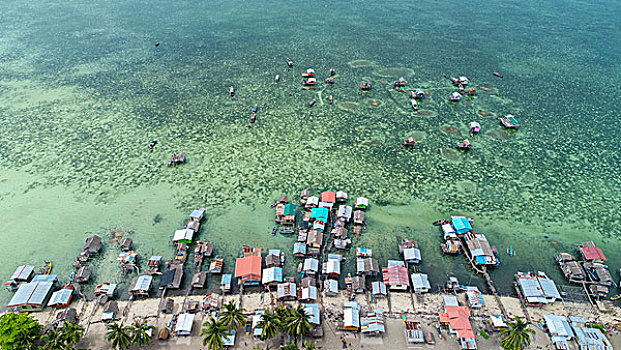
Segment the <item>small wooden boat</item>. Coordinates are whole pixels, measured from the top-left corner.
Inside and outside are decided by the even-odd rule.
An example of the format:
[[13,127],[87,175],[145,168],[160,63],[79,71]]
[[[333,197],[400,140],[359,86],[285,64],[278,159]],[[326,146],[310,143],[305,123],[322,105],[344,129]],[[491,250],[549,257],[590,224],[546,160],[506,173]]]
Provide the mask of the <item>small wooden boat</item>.
[[305,71],[307,72],[304,72],[301,74],[303,78],[308,78],[313,77],[315,76],[315,72],[314,69],[310,68]]
[[280,78],[278,74],[275,76],[275,82],[279,82]]
[[231,85],[229,88],[230,97],[233,98],[235,95],[235,91],[234,86]]
[[508,248],[507,246],[507,254],[510,256],[514,256],[514,251],[513,246],[509,246]]
[[424,338],[425,338],[425,342],[429,345],[433,345],[436,343],[435,338],[435,337],[432,332],[426,332]]
[[510,114],[509,114],[504,117],[500,118],[499,119],[500,123],[506,128],[518,129],[521,125],[521,122],[514,115]]
[[334,77],[329,77],[325,79],[325,83],[328,84],[334,84]]
[[40,275],[47,275],[51,274],[53,267],[53,262],[49,261],[45,261],[38,273]]
[[334,68],[331,68],[330,71],[330,75],[333,76],[337,73],[336,72]]
[[179,154],[175,153],[173,153],[173,154],[169,160],[168,165],[169,166],[176,165],[180,164],[185,163],[185,152],[180,152]]
[[610,298],[611,301],[613,301],[621,299],[621,294],[618,294]]
[[415,99],[411,99],[411,104],[412,108],[414,111],[418,111],[419,108],[418,107],[417,103]]
[[397,86],[395,87],[397,91],[404,93],[406,93],[406,91],[404,87],[402,86]]
[[457,102],[461,100],[461,94],[457,92],[453,92],[449,97],[449,100],[452,102]]
[[470,141],[467,139],[466,138],[463,142],[459,142],[457,143],[457,147],[458,149],[467,150],[471,149],[472,145]]
[[477,91],[476,90],[474,87],[470,87],[468,90],[467,94],[471,96],[472,96],[476,95]]
[[470,134],[473,136],[478,133],[479,133],[481,128],[479,123],[475,121],[474,121],[470,123]]
[[277,229],[275,226],[272,230],[271,234],[273,235],[271,236],[275,236],[277,231]]
[[286,59],[286,61],[289,67],[293,67],[294,63],[288,56]]
[[[406,86],[406,82],[404,78],[402,77],[401,77],[397,80],[393,81],[393,86],[396,87],[400,87],[402,88]],[[405,91],[406,90],[402,91],[405,92]]]
[[220,256],[218,256],[211,261],[209,268],[209,272],[213,274],[218,274],[222,273],[224,258]]
[[500,78],[503,78],[503,75],[501,73],[497,72],[493,72],[493,75]]
[[329,104],[332,104],[333,102],[333,96],[331,95],[330,94],[328,100]]
[[360,84],[360,89],[364,91],[368,91],[371,90],[372,86],[372,82],[370,81],[366,82],[364,82]]
[[316,99],[312,99],[307,105],[309,106],[307,107],[313,107],[316,102]]
[[415,91],[411,91],[411,97],[414,99],[423,99],[425,98],[425,94],[423,90],[421,89],[416,89]]

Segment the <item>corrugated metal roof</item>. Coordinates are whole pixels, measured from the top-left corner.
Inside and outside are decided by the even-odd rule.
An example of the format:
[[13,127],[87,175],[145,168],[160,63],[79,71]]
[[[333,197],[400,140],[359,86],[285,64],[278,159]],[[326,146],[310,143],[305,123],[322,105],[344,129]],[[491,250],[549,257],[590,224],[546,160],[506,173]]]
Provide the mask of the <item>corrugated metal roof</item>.
[[303,270],[306,271],[318,271],[319,267],[319,262],[317,259],[311,258],[306,258],[304,261],[304,266]]
[[53,293],[48,304],[50,306],[59,305],[63,305],[68,304],[71,298],[73,293],[73,289],[62,289]]
[[35,267],[31,265],[20,265],[15,271],[11,277],[12,280],[17,280],[15,281],[23,280],[27,280],[33,272]]
[[320,313],[319,306],[316,304],[302,304],[304,308],[305,313],[310,316],[309,322],[312,324],[319,325],[320,323]]
[[143,276],[138,276],[137,279],[136,283],[132,290],[133,291],[148,291],[151,285],[153,277],[149,275],[141,275]]
[[272,268],[267,268],[263,270],[263,272],[262,283],[265,284],[273,282],[282,282],[283,278],[283,275],[282,268],[278,267],[270,267]]
[[404,257],[404,260],[409,261],[409,260],[420,261],[422,259],[420,250],[417,248],[406,248],[408,249],[404,249],[403,253]]
[[428,278],[428,274],[414,273],[411,276],[412,280],[412,284],[415,290],[416,291],[420,290],[421,291],[428,291],[431,287]]
[[372,282],[372,294],[375,295],[385,295],[387,294],[386,285],[381,281],[374,281],[376,282]]
[[185,314],[180,314],[177,320],[177,322],[175,326],[175,333],[182,335],[186,335],[190,334],[192,329],[194,318],[194,314],[184,313]]
[[347,327],[355,327],[360,328],[359,310],[354,308],[345,308],[344,311],[344,326]]

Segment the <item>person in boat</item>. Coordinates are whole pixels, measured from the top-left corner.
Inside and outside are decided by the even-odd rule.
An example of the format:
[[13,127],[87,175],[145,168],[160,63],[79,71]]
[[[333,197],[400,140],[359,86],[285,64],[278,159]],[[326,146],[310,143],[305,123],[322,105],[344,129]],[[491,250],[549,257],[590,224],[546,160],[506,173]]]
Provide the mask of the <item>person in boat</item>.
[[152,139],[149,144],[149,151],[152,152],[153,152],[154,148],[156,145],[158,141],[156,140],[158,139]]
[[370,90],[371,88],[371,84],[373,84],[369,81],[370,82],[361,83],[360,85],[360,89],[366,91]]
[[463,85],[461,84],[460,83],[458,87],[459,89],[459,93],[462,95],[466,94],[465,93],[465,89]]
[[333,69],[332,67],[330,70],[330,75],[333,76],[336,74],[335,71],[334,67]]
[[500,78],[503,78],[503,75],[502,74],[498,72],[494,72],[493,75]]
[[235,93],[234,86],[231,85],[229,88],[229,90],[231,98],[234,98],[235,97]]
[[330,84],[334,84],[334,79],[333,77],[329,77],[325,79],[325,83]]
[[333,103],[333,96],[331,95],[329,95],[329,100],[328,98],[329,104],[331,104]]
[[293,67],[294,64],[292,60],[288,57],[287,56],[286,60],[289,67]]
[[468,95],[472,96],[476,95],[476,89],[474,87],[470,87],[468,91]]

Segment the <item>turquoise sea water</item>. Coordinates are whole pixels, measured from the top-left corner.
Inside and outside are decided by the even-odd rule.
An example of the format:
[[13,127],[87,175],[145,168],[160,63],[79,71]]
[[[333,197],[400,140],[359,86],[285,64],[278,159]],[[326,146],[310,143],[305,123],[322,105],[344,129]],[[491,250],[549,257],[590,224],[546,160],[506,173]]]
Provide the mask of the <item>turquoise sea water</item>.
[[[423,250],[423,267],[437,286],[450,274],[457,274],[463,282],[482,283],[470,273],[463,257],[449,258],[440,256],[440,233],[429,223],[452,214],[468,215],[499,251],[503,264],[492,273],[502,292],[511,293],[510,281],[515,270],[544,270],[559,282],[563,281],[551,255],[584,240],[597,240],[609,257],[611,270],[621,268],[618,237],[621,233],[619,123],[615,94],[621,74],[618,26],[619,3],[575,1],[542,3],[491,0],[484,3],[388,1],[294,2],[260,0],[251,2],[207,1],[32,2],[8,0],[0,14],[0,223],[0,276],[7,279],[18,264],[55,260],[57,272],[66,277],[88,234],[109,235],[114,229],[130,233],[143,259],[154,253],[172,257],[171,236],[194,207],[207,207],[208,214],[199,237],[216,242],[216,253],[227,256],[224,269],[232,272],[233,262],[243,243],[290,251],[294,238],[270,235],[274,211],[268,207],[282,192],[296,198],[301,189],[345,191],[370,198],[369,225],[358,245],[372,248],[381,265],[398,256],[395,235],[417,238]],[[117,279],[116,249],[111,241],[93,267],[97,282]],[[454,105],[446,99],[454,89],[442,75],[467,75],[479,94]],[[410,110],[407,96],[392,89],[391,82],[403,75],[410,88],[422,88],[429,93],[418,114]],[[453,146],[467,136],[470,121],[479,121],[483,129],[469,154],[456,151]],[[518,132],[503,130],[495,118],[509,113],[517,114],[524,124]],[[311,66],[318,74],[317,88],[302,90],[300,73]],[[165,167],[171,152],[185,150],[189,163],[175,168]],[[419,141],[414,151],[392,152],[409,135]],[[259,104],[258,122],[251,128],[247,127],[253,104]],[[335,86],[323,84],[330,68],[336,68]],[[360,95],[358,85],[373,80],[373,91]],[[147,142],[155,136],[160,142],[153,153],[147,153]],[[512,244],[518,256],[509,258],[502,252]],[[230,84],[237,88],[236,102],[227,97]],[[294,69],[286,69],[285,56],[296,62]],[[286,269],[292,274],[297,264],[290,258]],[[313,97],[319,101],[310,109],[306,105]],[[7,301],[10,295],[2,290],[0,300]],[[493,76],[493,71],[503,72],[504,80]],[[326,103],[330,94],[336,103]]]

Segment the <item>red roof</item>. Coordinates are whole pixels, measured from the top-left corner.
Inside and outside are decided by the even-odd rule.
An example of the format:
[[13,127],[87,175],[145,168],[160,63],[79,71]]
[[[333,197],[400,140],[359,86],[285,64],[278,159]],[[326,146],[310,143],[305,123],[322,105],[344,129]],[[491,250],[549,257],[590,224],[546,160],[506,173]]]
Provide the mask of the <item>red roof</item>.
[[463,339],[471,338],[475,338],[474,333],[472,329],[468,329],[470,330],[459,330],[458,333],[458,338],[465,338]]
[[473,333],[471,324],[469,319],[470,315],[470,311],[468,307],[462,306],[445,306],[445,312],[439,312],[440,322],[445,323],[449,323],[451,329],[456,330],[459,338],[474,338],[474,333]]
[[326,191],[321,193],[321,200],[322,202],[326,202],[335,203],[336,201],[336,196],[335,192],[330,191]]
[[445,305],[445,310],[449,317],[449,318],[454,319],[452,318],[466,317],[466,318],[470,317],[470,311],[468,307],[464,306],[453,306],[447,305],[446,307]]
[[408,271],[404,266],[392,266],[382,269],[383,279],[384,283],[388,286],[395,285],[405,285],[410,286]]
[[588,260],[602,260],[606,261],[607,259],[602,251],[599,247],[582,247],[581,249],[585,259]]
[[237,257],[236,262],[235,277],[240,277],[252,275],[259,276],[259,280],[260,279],[262,268],[262,258],[259,256],[246,256],[248,257],[238,258]]

